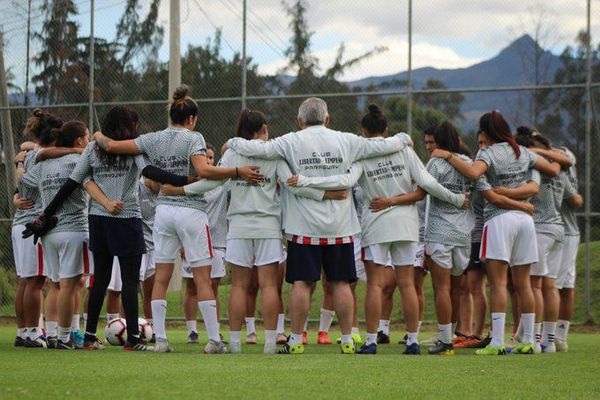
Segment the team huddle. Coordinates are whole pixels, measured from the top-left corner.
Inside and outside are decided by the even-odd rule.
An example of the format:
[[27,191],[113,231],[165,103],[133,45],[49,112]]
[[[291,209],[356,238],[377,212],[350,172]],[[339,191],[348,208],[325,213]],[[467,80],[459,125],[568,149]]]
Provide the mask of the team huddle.
[[[58,116],[36,109],[24,131],[32,140],[16,158],[18,184],[14,194],[15,214],[12,234],[15,263],[19,280],[16,297],[17,333],[15,347],[100,350],[105,348],[96,331],[105,299],[109,322],[124,314],[127,330],[125,351],[174,352],[166,333],[167,291],[178,257],[185,282],[184,307],[189,343],[198,343],[196,315],[199,308],[209,338],[204,353],[242,353],[242,326],[246,323],[246,344],[256,344],[255,303],[260,289],[266,354],[302,354],[305,350],[308,313],[317,281],[322,281],[324,292],[317,343],[332,345],[328,332],[335,314],[341,333],[338,343],[343,354],[376,354],[378,345],[390,343],[389,330],[395,288],[399,288],[405,329],[403,354],[418,355],[425,344],[429,354],[454,355],[454,348],[474,348],[477,355],[530,354],[568,350],[567,336],[574,305],[575,261],[580,237],[574,210],[584,203],[578,192],[574,156],[567,148],[555,148],[535,128],[519,127],[514,135],[498,110],[481,116],[474,158],[453,124],[446,121],[422,133],[429,160],[425,166],[416,154],[412,138],[402,132],[389,137],[386,117],[379,107],[371,104],[360,122],[362,136],[329,129],[328,105],[320,98],[308,98],[299,107],[297,121],[300,130],[269,140],[268,120],[261,111],[244,109],[239,117],[235,137],[223,145],[219,162],[215,165],[216,150],[195,129],[199,112],[185,85],[176,90],[169,108],[170,126],[162,131],[138,135],[138,114],[127,106],[110,109],[91,142],[89,129],[80,121],[63,122]],[[425,307],[424,279],[431,274],[439,332],[430,341],[418,341]],[[231,270],[231,291],[228,304],[229,336],[227,343],[220,327],[219,283],[228,266]],[[356,283],[366,282],[365,314],[366,339],[359,334]],[[286,338],[282,280],[291,285],[288,307],[291,332]],[[505,342],[505,321],[509,293],[515,329],[509,342]],[[138,323],[138,294],[142,292],[143,314],[154,332],[151,338]],[[83,302],[85,330],[80,331],[80,310]],[[491,333],[484,332],[488,314],[491,318]],[[486,279],[492,296],[488,305]]]

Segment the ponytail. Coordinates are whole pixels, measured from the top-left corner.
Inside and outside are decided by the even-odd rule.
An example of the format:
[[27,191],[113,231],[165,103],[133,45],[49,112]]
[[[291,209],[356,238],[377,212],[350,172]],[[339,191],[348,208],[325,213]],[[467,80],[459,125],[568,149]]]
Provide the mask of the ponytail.
[[480,119],[480,131],[484,131],[494,143],[506,142],[512,147],[517,159],[519,159],[521,153],[519,145],[513,137],[508,124],[500,112],[495,110],[483,115]]
[[267,122],[266,117],[262,112],[248,109],[246,107],[241,113],[238,119],[236,128],[236,132],[237,136],[249,140],[253,139],[255,134],[258,133]]

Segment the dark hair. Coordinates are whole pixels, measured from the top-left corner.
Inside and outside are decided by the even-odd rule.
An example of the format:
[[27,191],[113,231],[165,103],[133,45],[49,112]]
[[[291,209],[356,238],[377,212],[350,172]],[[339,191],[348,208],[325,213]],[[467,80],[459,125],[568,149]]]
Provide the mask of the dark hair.
[[63,120],[51,113],[45,111],[37,107],[33,112],[32,116],[27,119],[24,131],[24,135],[31,137],[42,146],[47,146],[52,144],[56,139],[52,132],[55,129],[60,128],[63,124]]
[[181,85],[175,89],[173,96],[173,100],[170,105],[169,112],[170,118],[173,124],[184,124],[187,119],[191,116],[194,117],[198,116],[199,111],[197,103],[189,96],[190,88],[186,85]]
[[253,138],[256,133],[259,132],[263,125],[267,123],[266,117],[261,111],[252,110],[245,108],[241,113],[238,120],[236,128],[236,133],[238,137],[241,137],[249,140]]
[[473,158],[471,151],[465,143],[461,141],[459,147],[458,153],[461,154],[462,154],[470,158]]
[[[137,125],[139,121],[139,117],[136,111],[130,108],[122,106],[117,106],[109,110],[104,119],[101,126],[103,134],[112,139],[117,141],[133,139],[139,136],[137,132]],[[109,154],[98,146],[96,149],[101,160],[110,166],[116,165],[117,160],[125,159],[125,157],[117,154]]]
[[433,136],[436,128],[436,126],[431,126],[422,131],[424,136],[427,135]]
[[64,123],[61,128],[57,128],[53,129],[53,133],[56,138],[55,145],[58,147],[73,147],[76,139],[87,135],[86,131],[87,127],[84,123],[80,121],[73,120]]
[[370,133],[383,133],[388,126],[386,117],[383,113],[382,109],[378,105],[374,104],[370,104],[368,107],[368,113],[364,115],[361,121],[361,127]]
[[512,135],[509,125],[502,115],[499,111],[492,111],[485,114],[480,118],[479,126],[481,131],[484,131],[490,138],[495,143],[505,142],[509,143],[513,150],[517,159],[520,157],[521,151],[518,144]]
[[448,121],[444,121],[436,128],[433,134],[437,147],[444,150],[460,153],[460,138],[458,133],[455,127]]
[[215,152],[216,154],[216,148],[212,144],[207,142],[205,146],[206,146],[206,150],[212,150],[214,154]]
[[545,138],[538,132],[531,128],[526,126],[521,126],[517,128],[517,132],[515,136],[517,143],[523,146],[528,148],[533,147],[541,147],[547,149],[551,149],[551,145],[549,141]]

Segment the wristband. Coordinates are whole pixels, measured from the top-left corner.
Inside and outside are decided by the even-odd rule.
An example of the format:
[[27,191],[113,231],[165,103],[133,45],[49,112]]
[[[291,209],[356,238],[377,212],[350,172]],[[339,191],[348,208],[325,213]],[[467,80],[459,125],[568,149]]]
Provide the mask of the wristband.
[[449,162],[449,160],[453,157],[453,153],[451,152],[450,152],[448,157],[444,159]]

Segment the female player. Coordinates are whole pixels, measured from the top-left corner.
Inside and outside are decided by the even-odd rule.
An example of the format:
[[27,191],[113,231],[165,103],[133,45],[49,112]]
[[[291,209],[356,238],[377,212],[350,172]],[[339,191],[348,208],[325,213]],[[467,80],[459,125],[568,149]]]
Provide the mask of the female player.
[[484,210],[485,221],[480,258],[486,262],[486,268],[491,287],[492,335],[492,342],[484,348],[476,351],[477,355],[505,355],[504,339],[507,281],[507,273],[510,266],[513,284],[518,294],[521,307],[521,316],[524,326],[522,341],[513,351],[518,354],[533,354],[533,325],[535,317],[535,307],[529,277],[531,264],[537,261],[537,246],[534,239],[535,231],[532,217],[533,209],[531,204],[503,197],[499,200],[492,188],[502,186],[516,189],[530,182],[531,169],[535,168],[547,174],[556,176],[559,172],[558,165],[554,166],[516,143],[513,137],[508,124],[498,110],[483,115],[480,119],[480,131],[484,131],[490,140],[491,145],[479,151],[473,164],[466,163],[450,152],[437,149],[432,156],[444,158],[462,174],[475,181],[485,175],[477,184],[477,190],[481,191],[487,201]]
[[[365,303],[365,314],[367,321],[366,342],[357,353],[364,354],[376,354],[377,350],[376,340],[381,310],[381,297],[384,274],[390,256],[395,269],[397,283],[402,295],[403,314],[408,330],[407,347],[403,354],[420,354],[417,337],[418,307],[413,275],[419,225],[415,202],[423,197],[421,190],[413,191],[413,180],[419,186],[460,207],[469,203],[465,195],[452,193],[440,185],[426,171],[412,148],[409,147],[397,153],[363,160],[353,164],[347,174],[327,177],[307,177],[300,175],[289,180],[291,185],[306,186],[331,190],[351,188],[357,181],[363,189],[368,202],[378,199],[384,205],[376,207],[378,211],[364,209],[361,223],[362,243],[365,253],[365,261],[367,272],[367,297]],[[361,122],[363,134],[368,140],[382,140],[387,134],[387,120],[378,106],[370,104],[368,113],[364,116]],[[400,225],[396,221],[406,221]]]

